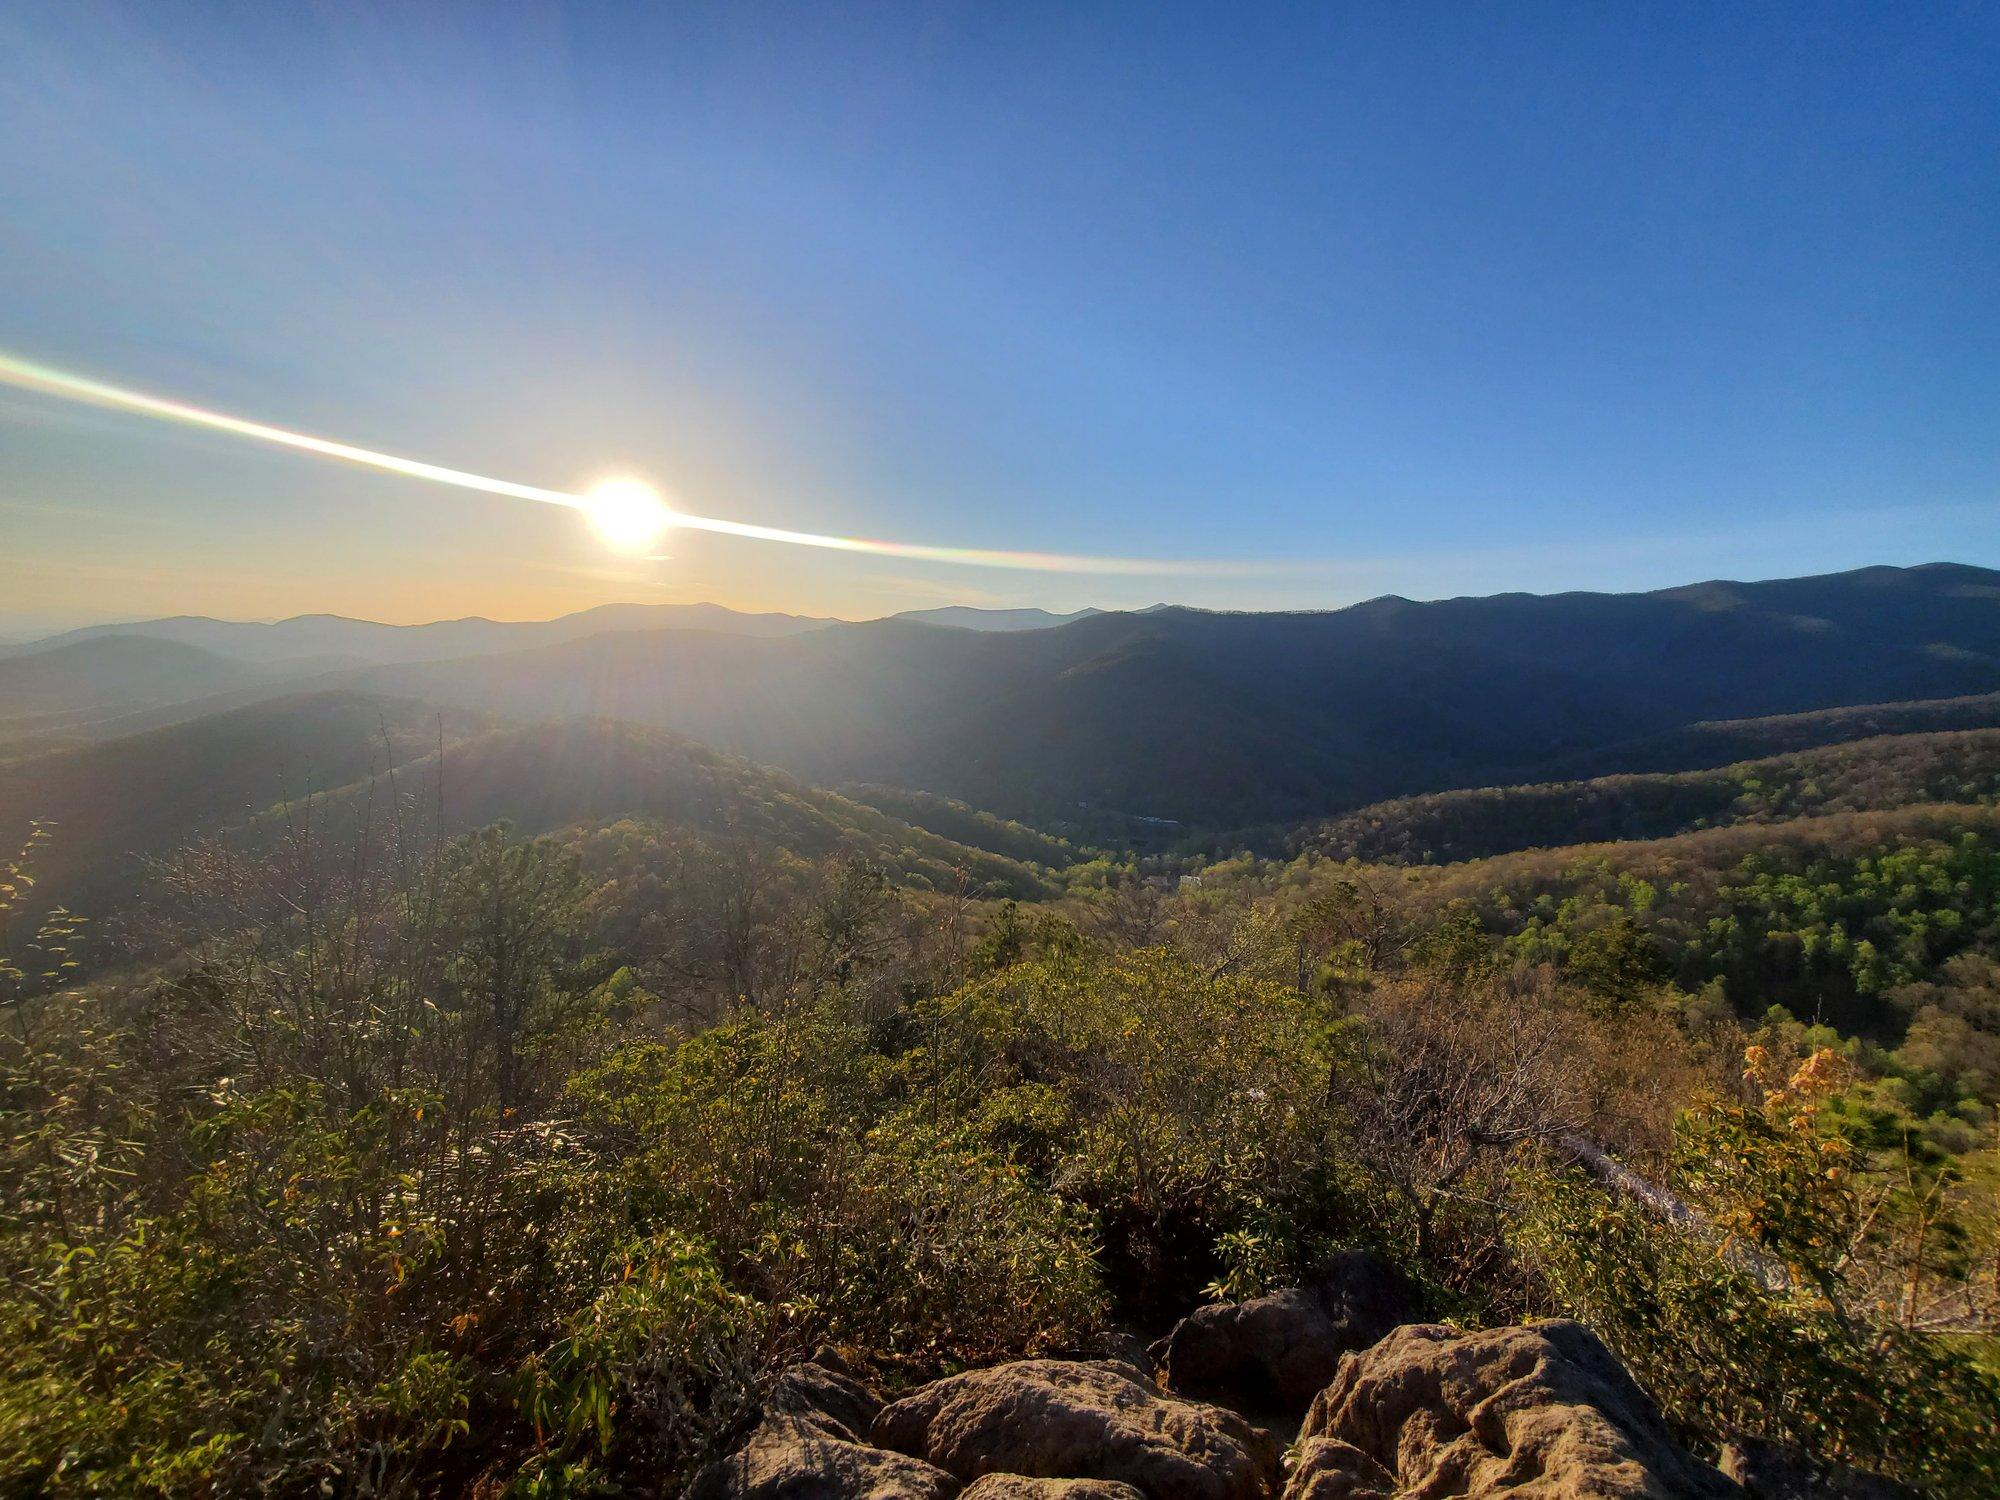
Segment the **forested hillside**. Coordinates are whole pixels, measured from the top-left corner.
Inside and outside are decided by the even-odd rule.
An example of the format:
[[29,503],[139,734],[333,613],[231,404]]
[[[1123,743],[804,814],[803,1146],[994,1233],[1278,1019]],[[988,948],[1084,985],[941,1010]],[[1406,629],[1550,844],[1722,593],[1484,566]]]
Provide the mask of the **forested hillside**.
[[1864,705],[1746,719],[1697,723],[1656,736],[1614,745],[1557,761],[1543,768],[1548,774],[1573,777],[1615,772],[1673,771],[1721,766],[1741,760],[1884,735],[2000,728],[2000,694],[1979,694],[1952,698]]
[[[312,695],[37,762],[3,785],[9,815],[52,809],[7,879],[0,1309],[0,1476],[34,1492],[337,1491],[726,1494],[769,1448],[808,1352],[886,1395],[932,1400],[935,1376],[1029,1356],[1138,1359],[1177,1392],[1200,1387],[1199,1340],[1282,1315],[1330,1276],[1388,1276],[1387,1323],[1446,1318],[1511,1347],[1537,1315],[1581,1316],[1670,1418],[1646,1459],[1728,1494],[1702,1459],[1755,1440],[1950,1496],[1990,1489],[2000,1398],[2000,809],[1948,800],[1991,789],[1993,734],[1894,737],[1694,775],[1524,788],[1383,805],[1288,860],[1095,855],[938,797],[855,788],[879,806],[818,790],[645,726],[590,720],[521,725],[356,695]],[[1437,864],[1386,863],[1434,845],[1687,824],[1709,829]],[[86,920],[116,850],[190,842],[116,924]],[[838,1462],[911,1463],[861,1418]],[[60,890],[86,910],[34,916]]]
[[1020,823],[999,818],[955,800],[920,791],[886,786],[851,784],[838,789],[846,796],[905,821],[955,839],[959,843],[1026,862],[1061,868],[1078,861],[1078,848]]
[[1300,835],[1303,843],[1329,857],[1405,863],[1446,863],[1530,848],[1661,838],[1698,829],[1937,803],[1988,804],[2000,797],[2000,730],[1876,737],[1830,748],[1746,761],[1711,771],[1612,776],[1588,780],[1444,792],[1377,803],[1313,826]]
[[1740,826],[1655,841],[1539,850],[1413,874],[1412,893],[1430,909],[1465,911],[1530,958],[1561,957],[1580,937],[1628,944],[1605,961],[1632,959],[1636,978],[1671,977],[1689,993],[1713,986],[1742,1014],[1781,1004],[1806,1020],[1824,1019],[1847,1031],[1894,1042],[1909,1019],[1896,998],[1934,980],[1963,956],[1989,954],[2000,936],[2000,808],[1927,806],[1887,812],[1802,819],[1770,827]]
[[[976,895],[1034,897],[1052,893],[1051,870],[1076,861],[1077,853],[1054,840],[1006,836],[1008,826],[947,804],[912,802],[886,809],[805,784],[655,728],[599,719],[498,727],[408,763],[402,778],[435,790],[448,828],[474,828],[504,821],[525,834],[546,833],[620,816],[756,847],[776,846],[806,858],[840,857],[859,860],[900,880],[942,891],[964,886]],[[383,789],[378,784],[344,788],[328,798],[334,813],[353,816]],[[979,845],[942,836],[926,825],[940,813],[947,824],[972,834],[993,830]],[[1013,843],[1014,854],[987,846]]]

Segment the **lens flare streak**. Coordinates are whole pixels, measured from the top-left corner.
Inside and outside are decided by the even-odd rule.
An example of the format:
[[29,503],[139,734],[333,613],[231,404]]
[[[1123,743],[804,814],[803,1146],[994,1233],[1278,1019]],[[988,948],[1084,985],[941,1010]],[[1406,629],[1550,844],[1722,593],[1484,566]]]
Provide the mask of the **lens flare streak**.
[[[95,380],[0,353],[0,383],[87,404],[223,432],[357,465],[480,492],[592,512],[593,496],[513,482],[416,460],[290,430]],[[1275,571],[1270,565],[1229,561],[1164,560],[942,546],[807,532],[670,510],[671,526],[752,540],[870,555],[980,567],[1079,574],[1181,575],[1260,574]]]

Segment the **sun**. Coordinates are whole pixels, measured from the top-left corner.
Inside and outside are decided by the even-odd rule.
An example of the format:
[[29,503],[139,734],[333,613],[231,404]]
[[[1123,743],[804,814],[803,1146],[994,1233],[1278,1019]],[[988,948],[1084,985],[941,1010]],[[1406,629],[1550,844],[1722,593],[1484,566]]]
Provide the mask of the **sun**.
[[638,479],[616,478],[598,483],[584,495],[582,509],[601,540],[614,549],[630,553],[642,553],[653,547],[674,523],[674,513],[654,488]]

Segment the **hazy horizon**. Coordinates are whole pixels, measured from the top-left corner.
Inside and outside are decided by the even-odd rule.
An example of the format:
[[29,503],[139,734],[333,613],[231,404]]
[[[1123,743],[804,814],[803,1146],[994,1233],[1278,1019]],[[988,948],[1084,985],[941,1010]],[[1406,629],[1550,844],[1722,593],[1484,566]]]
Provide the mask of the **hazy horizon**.
[[[858,623],[957,608],[988,612],[1039,611],[1058,618],[1089,611],[1131,612],[1157,608],[1218,609],[1164,596],[1142,604],[1107,605],[1084,603],[1060,610],[1033,605],[979,604],[955,600],[874,614],[816,615],[800,610],[740,610],[715,600],[609,599],[574,610],[535,616],[454,615],[390,620],[323,610],[302,610],[287,614],[252,617],[216,615],[200,611],[181,611],[158,615],[111,614],[39,626],[29,617],[0,613],[0,644],[28,644],[77,630],[144,624],[173,619],[200,619],[229,624],[274,625],[309,619],[338,619],[400,628],[477,621],[501,624],[536,624],[608,609],[712,606],[746,614],[778,614],[843,623]],[[1266,607],[1222,612],[1276,613],[1338,609],[1384,597],[1403,597],[1422,602],[1477,596],[1465,594],[1407,595],[1391,590],[1329,605]],[[1661,587],[1687,587],[1708,583],[1758,583],[1822,574],[1747,575],[1727,577],[1682,578]],[[1874,566],[1923,567],[1985,567],[1961,559],[1940,557],[1907,564],[1858,564],[1859,569]],[[1502,587],[1487,593],[1642,592],[1647,590],[1511,590]]]

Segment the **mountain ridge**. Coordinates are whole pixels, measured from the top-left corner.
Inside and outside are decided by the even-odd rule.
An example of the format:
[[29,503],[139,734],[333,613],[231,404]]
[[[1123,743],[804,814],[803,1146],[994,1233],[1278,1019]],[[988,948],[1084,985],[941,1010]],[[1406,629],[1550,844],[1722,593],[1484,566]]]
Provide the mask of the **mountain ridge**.
[[[882,784],[922,791],[1087,841],[1142,823],[1210,832],[1319,818],[1395,795],[1625,770],[1689,768],[1685,750],[1642,748],[1716,738],[1722,761],[1747,758],[1728,731],[1696,727],[2000,693],[2000,572],[1943,563],[1756,582],[1714,580],[1644,593],[1501,594],[1422,602],[1387,596],[1331,611],[1223,612],[1160,605],[1141,612],[1100,611],[1039,629],[961,629],[903,617],[813,624],[771,616],[754,633],[686,627],[732,615],[674,607],[675,628],[617,629],[662,618],[652,607],[609,607],[557,622],[575,634],[507,650],[356,665],[325,657],[249,663],[178,647],[191,679],[182,695],[109,671],[98,702],[73,692],[49,664],[176,648],[115,635],[0,658],[0,674],[52,677],[57,726],[73,740],[144,728],[306,688],[342,688],[521,718],[608,717],[664,728],[819,785]],[[365,627],[415,631],[398,651],[450,643],[420,627]],[[49,723],[14,725],[17,757]],[[21,694],[16,716],[50,706]]]
[[269,622],[234,621],[194,615],[81,627],[13,648],[8,655],[17,658],[100,638],[132,637],[175,641],[236,659],[273,663],[316,657],[348,657],[356,664],[445,659],[507,651],[552,641],[578,639],[611,630],[652,628],[717,629],[746,634],[780,634],[820,628],[836,622],[826,618],[774,613],[745,613],[708,603],[655,605],[612,603],[542,621],[500,621],[477,615],[410,625],[395,625],[324,612],[303,614]]
[[[776,612],[742,611],[705,601],[682,604],[609,603],[543,620],[497,620],[480,614],[402,625],[321,611],[264,621],[244,621],[192,614],[82,626],[39,637],[0,639],[0,660],[66,648],[86,641],[130,637],[176,642],[234,659],[274,663],[312,657],[350,656],[355,664],[432,660],[513,650],[618,630],[699,629],[756,636],[779,636],[864,621]],[[1063,614],[1036,608],[998,608],[954,605],[901,612],[880,618],[976,631],[1000,632],[1052,628],[1105,612],[1090,606]]]
[[461,664],[371,669],[357,679],[371,689],[528,715],[596,713],[660,724],[819,783],[891,781],[1060,831],[1099,814],[1134,815],[1214,828],[1309,817],[1393,795],[1521,778],[1549,762],[1699,722],[2000,691],[1999,573],[1962,567],[1897,569],[1637,594],[1506,595],[1297,613],[1107,612],[1042,631],[1002,633],[942,630],[888,619],[767,640],[667,632],[611,635]]

